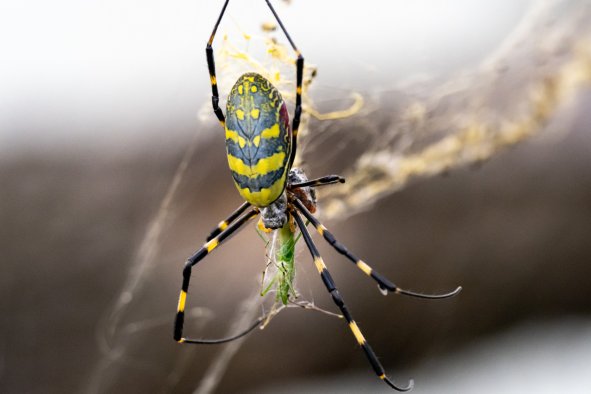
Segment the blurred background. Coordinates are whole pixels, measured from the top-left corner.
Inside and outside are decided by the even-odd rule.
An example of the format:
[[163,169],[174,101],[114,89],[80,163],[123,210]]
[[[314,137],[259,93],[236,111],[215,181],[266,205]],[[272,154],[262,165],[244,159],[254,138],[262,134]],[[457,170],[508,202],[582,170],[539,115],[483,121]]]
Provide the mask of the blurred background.
[[[390,375],[401,386],[414,377],[416,393],[591,393],[591,133],[591,7],[587,1],[413,1],[313,2],[273,2],[310,68],[307,72],[306,114],[299,160],[310,176],[340,173],[348,182],[322,191],[318,215],[351,250],[403,288],[432,293],[464,287],[454,299],[431,301],[380,295],[373,283],[316,236],[317,244],[348,306]],[[227,170],[223,134],[212,112],[204,47],[223,3],[219,1],[52,1],[5,1],[0,8],[0,264],[0,393],[361,393],[390,392],[373,372],[344,322],[326,314],[291,308],[278,314],[265,329],[229,346],[177,346],[171,337],[183,262],[201,244],[211,228],[242,202]],[[222,337],[263,311],[258,294],[266,249],[251,224],[193,270],[186,330],[190,336]],[[254,69],[274,75],[292,111],[294,70],[289,58],[266,51],[286,43],[279,31],[263,33],[261,24],[274,21],[263,0],[232,1],[215,43],[220,84],[224,96],[241,72]],[[297,245],[297,286],[302,298],[324,309],[336,311],[304,247]]]

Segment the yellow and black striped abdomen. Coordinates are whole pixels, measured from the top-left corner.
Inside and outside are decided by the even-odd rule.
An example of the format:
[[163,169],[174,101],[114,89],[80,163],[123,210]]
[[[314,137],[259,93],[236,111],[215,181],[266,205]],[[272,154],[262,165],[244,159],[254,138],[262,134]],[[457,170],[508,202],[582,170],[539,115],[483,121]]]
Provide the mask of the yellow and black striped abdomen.
[[278,90],[266,79],[257,73],[248,73],[241,76],[232,89],[227,102],[226,125],[226,144],[229,166],[235,183],[242,197],[256,207],[266,207],[276,200],[282,193],[285,187],[288,169],[287,169],[291,147],[291,134],[287,109]]

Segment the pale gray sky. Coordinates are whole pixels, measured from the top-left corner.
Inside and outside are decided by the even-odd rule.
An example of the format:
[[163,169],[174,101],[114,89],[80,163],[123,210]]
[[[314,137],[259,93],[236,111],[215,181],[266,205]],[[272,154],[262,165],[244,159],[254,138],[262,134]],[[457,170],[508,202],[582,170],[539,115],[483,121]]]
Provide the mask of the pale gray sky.
[[[195,116],[199,107],[209,96],[204,47],[223,1],[187,0],[101,0],[84,1],[64,0],[5,0],[0,7],[0,87],[0,149],[25,141],[46,142],[67,140],[73,136],[82,143],[94,133],[124,135],[144,126],[134,124],[134,119],[147,118],[155,122],[178,116],[184,105],[194,108]],[[288,6],[275,0],[276,7],[292,36],[308,61],[320,67],[316,85],[348,89],[387,88],[401,79],[424,73],[445,73],[473,67],[507,35],[520,19],[529,2],[509,0],[486,1],[450,0],[377,1],[295,0]],[[238,28],[257,33],[261,22],[273,19],[263,0],[235,0],[230,3],[227,15],[220,28],[220,34],[237,34]],[[56,126],[46,136],[39,124]]]

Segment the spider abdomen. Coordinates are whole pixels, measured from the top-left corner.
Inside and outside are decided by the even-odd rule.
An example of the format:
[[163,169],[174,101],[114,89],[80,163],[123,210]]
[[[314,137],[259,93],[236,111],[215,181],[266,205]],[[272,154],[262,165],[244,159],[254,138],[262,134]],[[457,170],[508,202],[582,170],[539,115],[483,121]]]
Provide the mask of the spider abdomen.
[[228,162],[236,187],[243,198],[254,206],[265,207],[275,201],[283,192],[287,179],[289,156],[291,152],[291,134],[286,106],[279,92],[267,79],[256,73],[246,73],[238,79],[228,96],[226,122],[226,143]]

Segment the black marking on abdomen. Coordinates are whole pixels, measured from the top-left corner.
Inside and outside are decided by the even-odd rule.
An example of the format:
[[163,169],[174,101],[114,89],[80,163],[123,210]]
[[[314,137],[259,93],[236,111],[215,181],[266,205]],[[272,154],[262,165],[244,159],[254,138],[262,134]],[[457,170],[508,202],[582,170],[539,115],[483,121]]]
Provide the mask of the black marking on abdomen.
[[265,188],[270,188],[277,180],[281,179],[283,175],[285,170],[285,166],[275,171],[272,171],[261,176],[250,177],[243,175],[238,174],[232,170],[231,172],[233,177],[236,183],[242,188],[248,188],[252,192],[257,192]]

